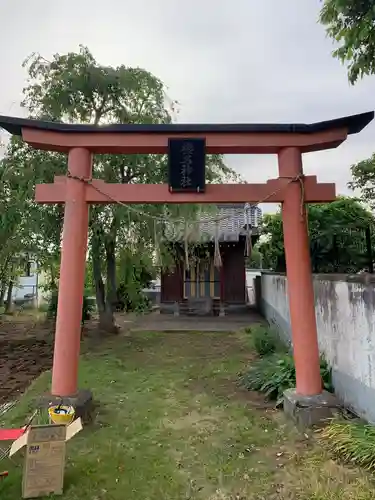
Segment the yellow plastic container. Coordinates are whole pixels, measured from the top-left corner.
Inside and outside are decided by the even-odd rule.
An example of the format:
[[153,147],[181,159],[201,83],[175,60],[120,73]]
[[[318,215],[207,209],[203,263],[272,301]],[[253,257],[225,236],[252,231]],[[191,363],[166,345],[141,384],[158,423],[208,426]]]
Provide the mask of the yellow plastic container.
[[62,424],[69,425],[74,419],[75,415],[75,411],[72,406],[60,405],[51,406],[48,410],[49,416],[54,424]]

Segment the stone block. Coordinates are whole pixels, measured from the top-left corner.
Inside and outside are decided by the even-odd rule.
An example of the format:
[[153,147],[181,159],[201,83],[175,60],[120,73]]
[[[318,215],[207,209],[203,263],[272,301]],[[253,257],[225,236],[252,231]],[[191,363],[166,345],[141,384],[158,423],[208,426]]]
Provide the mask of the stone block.
[[84,423],[90,422],[92,418],[93,404],[93,396],[91,390],[83,389],[78,391],[77,395],[63,397],[55,396],[49,394],[45,394],[39,399],[38,403],[38,407],[47,409],[48,407],[61,404],[74,407],[76,417],[80,417]]
[[180,309],[178,301],[177,303],[176,301],[174,305],[173,312],[174,316],[176,317],[180,316]]
[[324,390],[321,394],[313,396],[304,396],[297,394],[295,389],[289,389],[284,392],[284,413],[294,421],[298,429],[303,430],[316,426],[319,427],[326,425],[329,421],[342,407],[339,402],[336,396]]
[[189,298],[188,301],[188,308],[191,313],[195,315],[200,316],[212,315],[213,311],[213,302],[211,298],[207,297],[204,297],[200,298]]

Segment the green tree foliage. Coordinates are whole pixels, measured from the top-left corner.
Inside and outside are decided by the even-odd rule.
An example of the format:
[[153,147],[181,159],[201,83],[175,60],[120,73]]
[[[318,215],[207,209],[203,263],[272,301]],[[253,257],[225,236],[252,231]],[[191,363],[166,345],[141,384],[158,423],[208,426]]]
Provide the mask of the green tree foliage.
[[374,210],[375,208],[375,154],[373,154],[372,157],[355,164],[351,167],[352,181],[348,183],[349,187],[354,190],[359,190],[361,198]]
[[[78,53],[56,54],[50,62],[37,54],[32,54],[25,63],[29,77],[24,93],[23,105],[32,118],[73,123],[106,124],[110,123],[155,124],[171,123],[173,110],[178,103],[168,101],[163,82],[145,69],[124,66],[110,67],[99,64],[87,48],[81,46]],[[107,330],[114,329],[113,311],[117,302],[118,278],[118,259],[122,249],[129,248],[134,256],[141,251],[152,256],[155,249],[155,235],[163,234],[163,218],[167,215],[172,218],[177,213],[188,218],[195,217],[196,207],[177,207],[138,205],[136,211],[118,204],[103,206],[92,206],[90,213],[90,231],[89,248],[92,276],[100,319],[101,327]],[[67,173],[66,156],[60,154],[33,150],[16,138],[12,138],[5,161],[28,180],[28,189],[24,196],[24,206],[33,225],[29,240],[38,253],[45,267],[53,269],[59,257],[63,212],[63,206],[38,206],[33,201],[35,183],[53,182],[53,175]],[[109,182],[125,183],[161,183],[165,181],[167,169],[165,155],[95,155],[92,176]],[[208,158],[208,181],[228,180],[234,177],[233,172],[225,165],[221,156],[213,155]]]
[[[374,217],[357,199],[348,197],[339,197],[335,202],[324,204],[312,204],[308,206],[308,221],[310,240],[310,249],[313,272],[359,272],[368,265],[368,257],[366,252],[365,229],[369,227],[374,231]],[[263,219],[262,228],[263,235],[258,247],[259,251],[263,254],[263,267],[285,272],[285,259],[281,213],[274,214],[266,214]]]
[[375,4],[374,0],[325,0],[320,15],[320,21],[326,28],[328,35],[338,43],[338,48],[334,50],[333,54],[343,63],[348,63],[349,80],[353,84],[359,79],[375,73]]
[[148,308],[148,300],[142,290],[149,287],[152,280],[156,278],[155,268],[152,257],[140,248],[128,248],[121,249],[118,256],[117,265],[118,288],[117,293],[118,301],[117,306],[119,310],[132,311],[141,311]]
[[262,259],[263,257],[259,250],[258,245],[255,245],[252,249],[250,258],[246,258],[246,266],[252,269],[261,269],[263,265]]
[[[37,256],[38,260],[44,268],[48,268],[58,260],[60,247],[60,237],[63,219],[64,207],[60,205],[37,205],[34,201],[35,185],[39,182],[53,182],[54,175],[60,175],[66,172],[66,155],[30,149],[19,137],[12,137],[7,148],[6,155],[0,163],[0,169],[12,173],[9,183],[13,192],[10,198],[17,206],[18,217],[22,220],[22,224],[18,225],[18,231],[17,235],[21,238],[23,250],[27,250]],[[18,197],[14,193],[18,193]]]
[[[367,75],[375,74],[375,0],[324,0],[323,6],[320,13],[320,21],[326,28],[328,34],[339,46],[332,54],[342,62],[348,64],[349,81],[353,84]],[[352,179],[347,185],[354,190],[359,190],[361,194],[361,199],[374,209],[375,203],[374,189],[375,185],[375,154],[371,157],[356,164],[351,167]]]
[[0,163],[0,306],[4,305],[3,304],[6,292],[8,289],[7,298],[6,310],[10,311],[11,305],[11,298],[12,288],[16,281],[19,274],[24,272],[29,251],[31,250],[30,239],[30,225],[28,219],[28,208],[25,204],[25,198],[29,190],[27,179],[23,177],[20,171],[14,168],[11,162],[4,158]]

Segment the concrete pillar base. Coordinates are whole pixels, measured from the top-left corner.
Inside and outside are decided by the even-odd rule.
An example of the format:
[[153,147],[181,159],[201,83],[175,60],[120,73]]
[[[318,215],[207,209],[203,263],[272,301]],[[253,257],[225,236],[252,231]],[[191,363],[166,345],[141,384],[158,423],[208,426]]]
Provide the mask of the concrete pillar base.
[[72,406],[74,407],[76,413],[76,417],[80,417],[85,423],[89,423],[92,419],[93,403],[93,396],[91,391],[87,389],[83,389],[78,391],[78,393],[72,396],[60,397],[49,394],[48,393],[41,396],[38,402],[38,407],[41,409],[45,409],[51,406],[61,404]]
[[174,307],[174,316],[176,317],[180,316],[179,303],[177,302],[175,302]]
[[323,426],[327,424],[330,418],[334,417],[334,414],[340,411],[341,406],[336,396],[324,390],[321,394],[314,396],[303,396],[296,393],[295,389],[289,389],[284,392],[284,413],[293,420],[299,430],[304,430],[316,426]]

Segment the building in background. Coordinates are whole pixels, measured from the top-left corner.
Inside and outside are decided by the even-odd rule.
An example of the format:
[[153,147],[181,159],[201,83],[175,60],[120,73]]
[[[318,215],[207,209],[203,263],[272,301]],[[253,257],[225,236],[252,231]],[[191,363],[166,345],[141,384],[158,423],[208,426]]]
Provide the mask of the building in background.
[[184,228],[172,227],[168,239],[171,251],[175,258],[174,265],[168,269],[161,269],[161,294],[160,301],[161,311],[165,312],[172,311],[182,313],[186,312],[214,314],[220,314],[247,307],[248,302],[246,288],[245,259],[247,254],[258,239],[258,228],[262,211],[256,206],[248,204],[224,204],[218,206],[218,211],[215,215],[207,213],[202,214],[198,224],[192,223],[193,230],[186,240],[190,243],[194,243],[194,250],[186,257]]
[[241,204],[222,204],[218,205],[219,213],[218,218],[224,213],[228,218],[226,221],[226,225],[227,229],[233,231],[237,231],[238,227],[244,228],[249,226],[253,228],[257,228],[260,224],[262,216],[262,210],[256,205],[246,203],[245,205]]
[[31,259],[26,261],[24,274],[18,277],[17,281],[13,287],[12,292],[12,299],[15,304],[20,305],[33,305],[37,307],[44,301],[43,294],[43,286],[45,283],[45,278],[44,273],[39,271],[37,262]]
[[262,212],[261,208],[257,205],[255,205],[247,203],[246,205],[245,203],[245,212],[247,219],[248,223],[249,223],[254,227],[258,227],[260,224],[262,216]]

